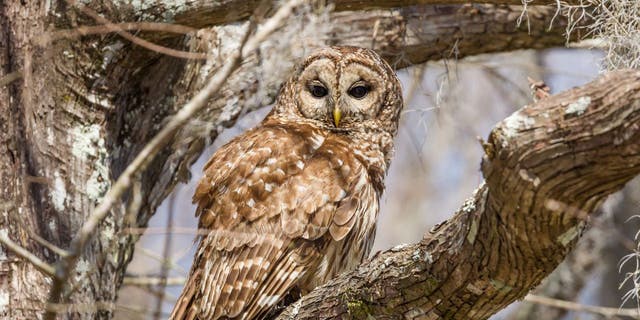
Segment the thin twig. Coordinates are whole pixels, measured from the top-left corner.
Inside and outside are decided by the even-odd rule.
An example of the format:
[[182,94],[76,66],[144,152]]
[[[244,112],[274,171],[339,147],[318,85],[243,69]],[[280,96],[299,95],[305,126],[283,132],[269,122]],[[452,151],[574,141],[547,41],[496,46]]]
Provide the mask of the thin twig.
[[118,308],[119,306],[112,302],[96,301],[92,303],[84,303],[62,304],[58,304],[48,303],[45,308],[46,308],[47,312],[61,313],[66,312],[87,312],[108,311],[112,311]]
[[[160,293],[156,286],[152,284],[147,285],[145,284],[138,285],[129,285],[130,289],[142,291],[145,295],[149,295],[153,297],[158,297],[162,296],[163,301],[172,304],[174,304],[178,297],[167,293],[168,292],[163,292],[162,295]],[[177,284],[174,286],[184,286],[181,284]],[[157,278],[156,276],[151,278]]]
[[[162,311],[162,306],[164,297],[164,293],[166,286],[166,282],[168,275],[170,266],[170,262],[169,258],[172,239],[173,234],[169,233],[165,237],[163,252],[163,256],[164,260],[162,261],[160,275],[159,292],[159,296],[157,297],[156,304],[154,319],[159,320],[161,315],[158,313]],[[167,217],[167,228],[173,228],[173,222],[176,198],[175,193],[170,196],[169,201],[169,211]]]
[[16,255],[32,264],[35,268],[47,275],[53,277],[55,273],[55,270],[53,266],[45,262],[26,249],[14,242],[4,233],[0,233],[0,241],[5,247],[11,251]]
[[[144,315],[148,314],[153,311],[148,309],[139,307],[140,306],[118,304],[111,302],[97,301],[93,303],[84,303],[62,304],[47,304],[46,309],[50,311],[54,311],[57,313],[69,312],[80,313],[85,313],[103,311],[113,311],[118,310]],[[169,314],[160,313],[160,315],[165,317]]]
[[22,78],[22,72],[20,71],[15,71],[13,72],[8,74],[1,78],[0,79],[0,88],[1,88],[21,78]]
[[81,11],[103,25],[104,27],[113,32],[130,41],[135,44],[150,50],[170,56],[186,59],[195,59],[206,60],[209,56],[208,54],[183,51],[170,48],[155,44],[151,42],[135,36],[127,32],[115,24],[100,15],[85,5],[77,6],[75,0],[66,0],[70,5],[78,7]]
[[[133,176],[144,170],[157,154],[161,150],[170,142],[172,137],[196,114],[207,106],[208,100],[218,92],[232,73],[241,66],[242,60],[257,49],[261,43],[272,33],[281,26],[284,21],[289,17],[295,7],[301,4],[303,0],[291,0],[286,3],[270,18],[264,24],[253,36],[249,37],[252,27],[250,26],[244,40],[236,51],[231,54],[227,61],[215,75],[211,77],[205,87],[201,90],[181,109],[173,116],[169,122],[140,152],[132,162],[119,177],[104,197],[102,201],[94,210],[80,229],[71,243],[68,257],[60,260],[56,267],[56,273],[49,296],[49,303],[59,303],[60,296],[64,289],[67,280],[74,269],[80,256],[84,250],[88,242],[92,237],[96,228],[109,213],[112,207],[129,188],[133,182]],[[56,311],[49,310],[45,316],[45,320],[52,320],[56,318]]]
[[142,193],[142,185],[139,179],[133,179],[134,181],[132,188],[132,195],[128,205],[125,212],[125,216],[124,221],[125,225],[130,226],[134,229],[137,225],[137,216],[139,212],[142,205],[143,198]]
[[605,307],[586,305],[574,302],[535,295],[527,295],[523,301],[549,306],[579,312],[584,312],[601,315],[609,318],[616,317],[627,317],[638,318],[640,314],[639,310],[635,308],[617,308]]
[[530,99],[530,94],[520,86],[514,81],[501,73],[494,67],[484,65],[480,68],[489,75],[502,83],[510,87],[515,90],[509,90],[498,84],[492,82],[491,84],[495,86],[499,90],[503,92],[502,96],[507,96],[514,91],[518,93],[522,98],[526,99]]
[[[21,229],[26,231],[31,239],[41,245],[45,247],[56,254],[61,257],[65,257],[69,254],[65,250],[59,247],[35,233],[35,231],[24,224],[24,222],[20,219],[16,219],[14,220]],[[2,209],[2,206],[0,206],[0,209]]]
[[70,39],[77,38],[88,35],[112,33],[115,30],[124,30],[129,31],[133,30],[163,32],[181,34],[188,34],[197,30],[196,29],[186,26],[176,24],[152,22],[130,22],[128,23],[111,23],[95,26],[82,26],[72,29],[57,30],[44,34],[38,38],[38,42],[42,45],[61,39]]
[[[143,247],[138,247],[140,248],[136,248],[136,253],[140,252],[139,253],[161,263],[165,262],[169,265],[171,269],[184,274],[188,273],[188,271],[184,268],[171,259],[165,260],[161,255],[154,252],[153,251]],[[185,255],[189,250],[190,249],[185,249]]]
[[[169,233],[184,235],[207,235],[213,232],[216,232],[209,229],[202,228],[180,227],[176,227],[168,228],[162,227],[160,228],[125,228],[122,232],[126,234],[132,234],[139,235],[143,234],[148,235],[161,235]],[[237,233],[244,235],[249,233],[242,232]]]
[[66,257],[68,254],[65,250],[59,247],[52,243],[35,233],[32,229],[28,228],[23,228],[28,231],[26,232],[28,233],[30,238],[31,238],[39,244],[45,247],[56,254],[61,257]]
[[183,285],[186,281],[186,277],[166,277],[168,278],[160,277],[146,277],[128,276],[123,278],[123,285],[136,286],[147,286],[158,285],[163,284],[169,286],[178,286]]
[[405,97],[406,105],[410,106],[413,102],[414,98],[416,92],[420,89],[420,91],[425,91],[422,85],[422,82],[427,66],[426,62],[416,66],[412,76],[412,80],[406,92]]

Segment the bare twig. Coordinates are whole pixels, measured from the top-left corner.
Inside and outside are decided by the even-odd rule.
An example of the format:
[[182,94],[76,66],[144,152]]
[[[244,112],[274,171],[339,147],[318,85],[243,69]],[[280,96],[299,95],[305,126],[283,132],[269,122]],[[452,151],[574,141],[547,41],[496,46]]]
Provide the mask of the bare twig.
[[47,303],[46,308],[47,312],[61,313],[66,312],[93,312],[102,310],[109,311],[115,310],[115,309],[120,307],[112,302],[96,301],[92,303],[84,303],[62,304],[57,304]]
[[405,96],[406,105],[411,106],[414,99],[415,94],[420,88],[420,91],[424,91],[422,87],[422,80],[427,66],[426,62],[417,66],[414,71],[412,76],[412,80],[410,85]]
[[[161,265],[159,289],[159,296],[157,297],[156,304],[154,319],[159,320],[161,315],[158,313],[162,311],[162,305],[164,297],[164,290],[167,284],[166,282],[171,265],[169,260],[170,250],[172,239],[172,233],[168,233],[165,237],[163,252],[163,260]],[[167,215],[167,227],[172,229],[173,225],[173,221],[176,198],[175,200],[175,194],[172,194],[169,200],[169,211]]]
[[22,72],[20,71],[17,71],[10,73],[1,78],[0,79],[0,88],[1,88],[21,78],[22,78]]
[[[137,252],[150,258],[161,263],[166,263],[171,269],[185,274],[189,272],[188,271],[178,264],[173,261],[173,259],[164,259],[161,255],[156,253],[151,250],[142,247],[136,249]],[[184,251],[188,251],[188,248],[187,250]]]
[[523,98],[529,98],[529,94],[520,86],[514,81],[508,77],[499,72],[498,68],[490,66],[484,65],[479,67],[490,77],[496,80],[496,82],[492,81],[491,84],[496,88],[502,92],[504,92],[504,96],[513,99],[511,93],[515,92],[518,95]]
[[123,281],[123,285],[138,286],[145,286],[158,285],[163,284],[169,286],[176,286],[183,285],[186,281],[186,277],[172,277],[168,278],[160,277],[143,277],[127,276],[129,277],[124,277]]
[[[125,228],[122,232],[126,234],[134,234],[139,235],[143,234],[148,235],[159,235],[171,233],[173,234],[192,235],[206,235],[218,232],[210,229],[200,228],[180,227],[176,227],[168,228],[162,227],[160,228]],[[224,234],[231,236],[245,236],[253,233],[247,232],[224,231]]]
[[159,228],[126,228],[122,230],[123,233],[128,234],[143,235],[141,234],[150,235],[160,235],[170,233],[176,234],[191,235],[204,235],[208,234],[212,231],[208,229],[202,229],[186,227],[176,227],[168,228],[163,227]]
[[[69,312],[84,313],[102,311],[111,311],[120,310],[132,313],[145,315],[154,312],[146,308],[137,306],[129,305],[118,304],[111,302],[97,301],[93,303],[84,303],[62,304],[50,304],[46,306],[48,311],[54,311],[57,313]],[[166,317],[168,315],[160,312],[159,314]]]
[[131,22],[127,23],[108,23],[103,25],[93,26],[82,26],[72,29],[58,30],[47,33],[38,38],[38,44],[43,45],[61,39],[68,39],[77,38],[88,35],[111,33],[115,30],[124,30],[129,31],[133,30],[163,32],[181,34],[188,34],[196,30],[196,29],[186,26],[175,24],[151,22]]
[[635,308],[616,308],[596,306],[586,305],[574,302],[551,298],[542,296],[532,295],[527,295],[524,300],[524,301],[532,303],[540,304],[563,309],[580,312],[584,312],[601,315],[608,318],[619,317],[629,317],[638,318],[640,314],[639,310]]
[[14,242],[8,237],[6,233],[0,233],[0,241],[5,247],[11,251],[16,255],[32,264],[36,268],[40,271],[49,276],[54,276],[55,270],[53,266],[43,261],[32,253],[18,244]]
[[200,59],[204,60],[208,58],[208,55],[203,53],[188,52],[169,48],[159,45],[153,43],[135,36],[125,31],[117,24],[112,23],[108,19],[104,18],[94,11],[85,5],[77,6],[75,0],[66,0],[70,5],[78,7],[82,12],[102,24],[106,29],[119,35],[135,44],[148,49],[154,51],[170,56],[187,59]]
[[[56,273],[49,296],[49,303],[59,303],[60,296],[71,273],[75,269],[78,259],[100,223],[109,213],[112,207],[132,184],[134,176],[145,169],[159,151],[167,145],[178,130],[184,126],[191,118],[206,106],[209,99],[218,92],[231,74],[240,66],[243,59],[258,48],[261,42],[282,25],[292,12],[295,7],[301,4],[303,0],[291,0],[284,4],[272,17],[268,19],[254,35],[250,37],[251,26],[245,37],[246,41],[242,42],[238,50],[233,53],[222,67],[208,82],[205,87],[194,96],[181,110],[176,113],[165,127],[144,147],[138,155],[119,177],[104,197],[102,202],[97,206],[80,229],[71,244],[68,257],[59,261],[56,267]],[[55,310],[49,310],[44,319],[53,320],[56,316]]]
[[[135,229],[140,229],[144,230],[144,228],[135,228],[137,225],[137,215],[142,205],[143,198],[142,195],[142,187],[141,183],[139,179],[132,179],[134,180],[132,188],[132,196],[126,209],[124,221],[125,225]],[[137,234],[143,234],[142,233]]]
[[60,248],[37,234],[32,230],[28,228],[24,228],[28,233],[31,238],[39,244],[45,247],[49,250],[53,252],[61,257],[65,257],[69,254],[65,250]]
[[527,79],[530,85],[530,88],[534,102],[536,102],[542,99],[546,98],[550,96],[551,89],[550,88],[545,82],[541,80],[537,81],[531,78],[532,77],[527,77]]
[[[68,255],[67,251],[57,246],[39,235],[31,228],[25,225],[21,219],[16,219],[14,220],[21,229],[26,231],[30,238],[39,244],[61,257],[65,257]],[[1,205],[0,209],[3,209]]]

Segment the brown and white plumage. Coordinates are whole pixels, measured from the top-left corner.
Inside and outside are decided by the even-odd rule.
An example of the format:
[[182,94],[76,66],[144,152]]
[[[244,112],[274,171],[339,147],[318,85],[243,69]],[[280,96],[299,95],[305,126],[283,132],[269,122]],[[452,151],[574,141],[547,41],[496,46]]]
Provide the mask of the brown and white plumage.
[[212,231],[201,240],[188,281],[170,319],[258,319],[263,317],[287,295],[308,292],[344,271],[354,269],[368,254],[373,242],[380,197],[384,188],[383,179],[388,168],[402,103],[400,85],[392,69],[372,50],[350,47],[333,47],[320,50],[307,58],[300,68],[283,87],[272,111],[259,126],[234,139],[216,152],[205,167],[205,173],[194,195],[201,227]]

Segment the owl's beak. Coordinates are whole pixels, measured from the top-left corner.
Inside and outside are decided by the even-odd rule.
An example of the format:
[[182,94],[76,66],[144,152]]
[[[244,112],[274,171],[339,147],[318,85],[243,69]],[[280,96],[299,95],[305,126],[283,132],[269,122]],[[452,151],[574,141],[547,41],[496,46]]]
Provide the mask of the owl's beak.
[[334,123],[336,127],[338,127],[342,116],[341,110],[336,106],[337,107],[334,107],[333,113]]

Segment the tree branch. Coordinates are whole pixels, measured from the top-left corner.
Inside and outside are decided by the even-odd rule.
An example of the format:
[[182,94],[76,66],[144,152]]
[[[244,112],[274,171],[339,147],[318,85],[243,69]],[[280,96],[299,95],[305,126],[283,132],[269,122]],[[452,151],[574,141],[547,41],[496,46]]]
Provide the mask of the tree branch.
[[[172,18],[177,23],[197,28],[228,23],[244,19],[251,15],[260,1],[244,0],[216,1],[188,0],[177,6],[170,1],[158,1],[153,8],[142,8],[140,15],[152,15],[156,12],[173,12]],[[383,0],[371,1],[349,0],[333,0],[326,3],[332,5],[336,11],[356,11],[399,8],[419,5],[423,6],[444,5],[463,5],[471,3],[501,5],[522,5],[524,0],[483,0],[479,1],[455,0]],[[535,0],[528,3],[528,6],[551,5],[557,8],[558,0]],[[581,5],[581,0],[564,0],[563,3],[567,5]]]
[[[439,6],[422,5],[388,10],[376,10],[355,14],[351,12],[337,12],[332,14],[332,33],[339,36],[329,41],[341,44],[375,48],[389,61],[398,68],[434,60],[463,58],[471,55],[527,49],[541,49],[564,45],[569,41],[581,39],[584,35],[581,29],[592,22],[588,15],[582,18],[571,21],[564,15],[556,15],[556,8],[547,6],[530,6],[526,9],[528,15],[521,20],[522,6],[475,5],[446,5]],[[568,36],[567,30],[575,30]]]
[[[468,1],[449,1],[447,5],[432,5],[443,1],[337,1],[335,11],[331,14],[328,44],[341,44],[376,48],[398,67],[446,58],[460,58],[471,55],[525,49],[538,49],[564,45],[569,41],[574,41],[591,35],[580,30],[592,23],[590,6],[569,13],[554,6],[532,5],[556,1],[535,1],[524,7],[520,5],[496,5],[495,3],[521,4],[521,0],[485,1],[492,4],[461,4]],[[175,22],[195,29],[230,22],[226,19],[238,20],[249,15],[258,1],[233,1],[229,2],[191,1],[180,7],[186,12],[175,11]],[[153,10],[163,12],[161,4]],[[234,10],[242,10],[243,14],[238,15]],[[367,11],[347,11],[363,9],[372,9]],[[568,30],[573,30],[568,36]]]
[[74,0],[65,0],[69,5],[78,7],[81,12],[89,16],[101,24],[106,29],[119,35],[123,38],[128,40],[140,46],[152,51],[179,58],[188,59],[206,59],[207,55],[202,53],[192,52],[186,52],[158,45],[144,39],[137,37],[121,28],[120,28],[119,24],[113,24],[108,19],[104,18],[86,5],[77,5]]
[[124,277],[123,281],[123,285],[140,286],[155,286],[159,285],[174,286],[183,286],[186,281],[186,277],[170,277],[172,278],[164,277],[166,278],[158,277],[128,276],[130,277]]
[[379,254],[356,270],[343,275],[306,295],[283,312],[278,319],[338,319],[342,317],[388,319],[404,316],[410,318],[485,319],[517,299],[521,299],[559,264],[572,248],[586,226],[590,215],[605,199],[640,172],[640,71],[619,71],[610,73],[587,85],[544,99],[537,103],[523,108],[501,122],[494,128],[484,146],[482,169],[486,181],[452,218],[428,232],[420,243],[395,248]]
[[562,309],[572,311],[584,312],[603,316],[610,320],[620,316],[638,318],[640,315],[640,311],[636,308],[617,308],[585,305],[569,301],[545,297],[543,296],[529,295],[523,300],[528,302]]
[[7,235],[0,231],[0,244],[7,248],[17,256],[32,264],[34,267],[44,274],[48,276],[54,276],[55,272],[54,268],[49,264],[43,261],[28,250],[24,248],[10,239]]
[[4,77],[0,77],[0,88],[4,88],[7,85],[21,78],[22,78],[22,73],[18,71],[14,71],[16,72],[13,72],[3,76]]

